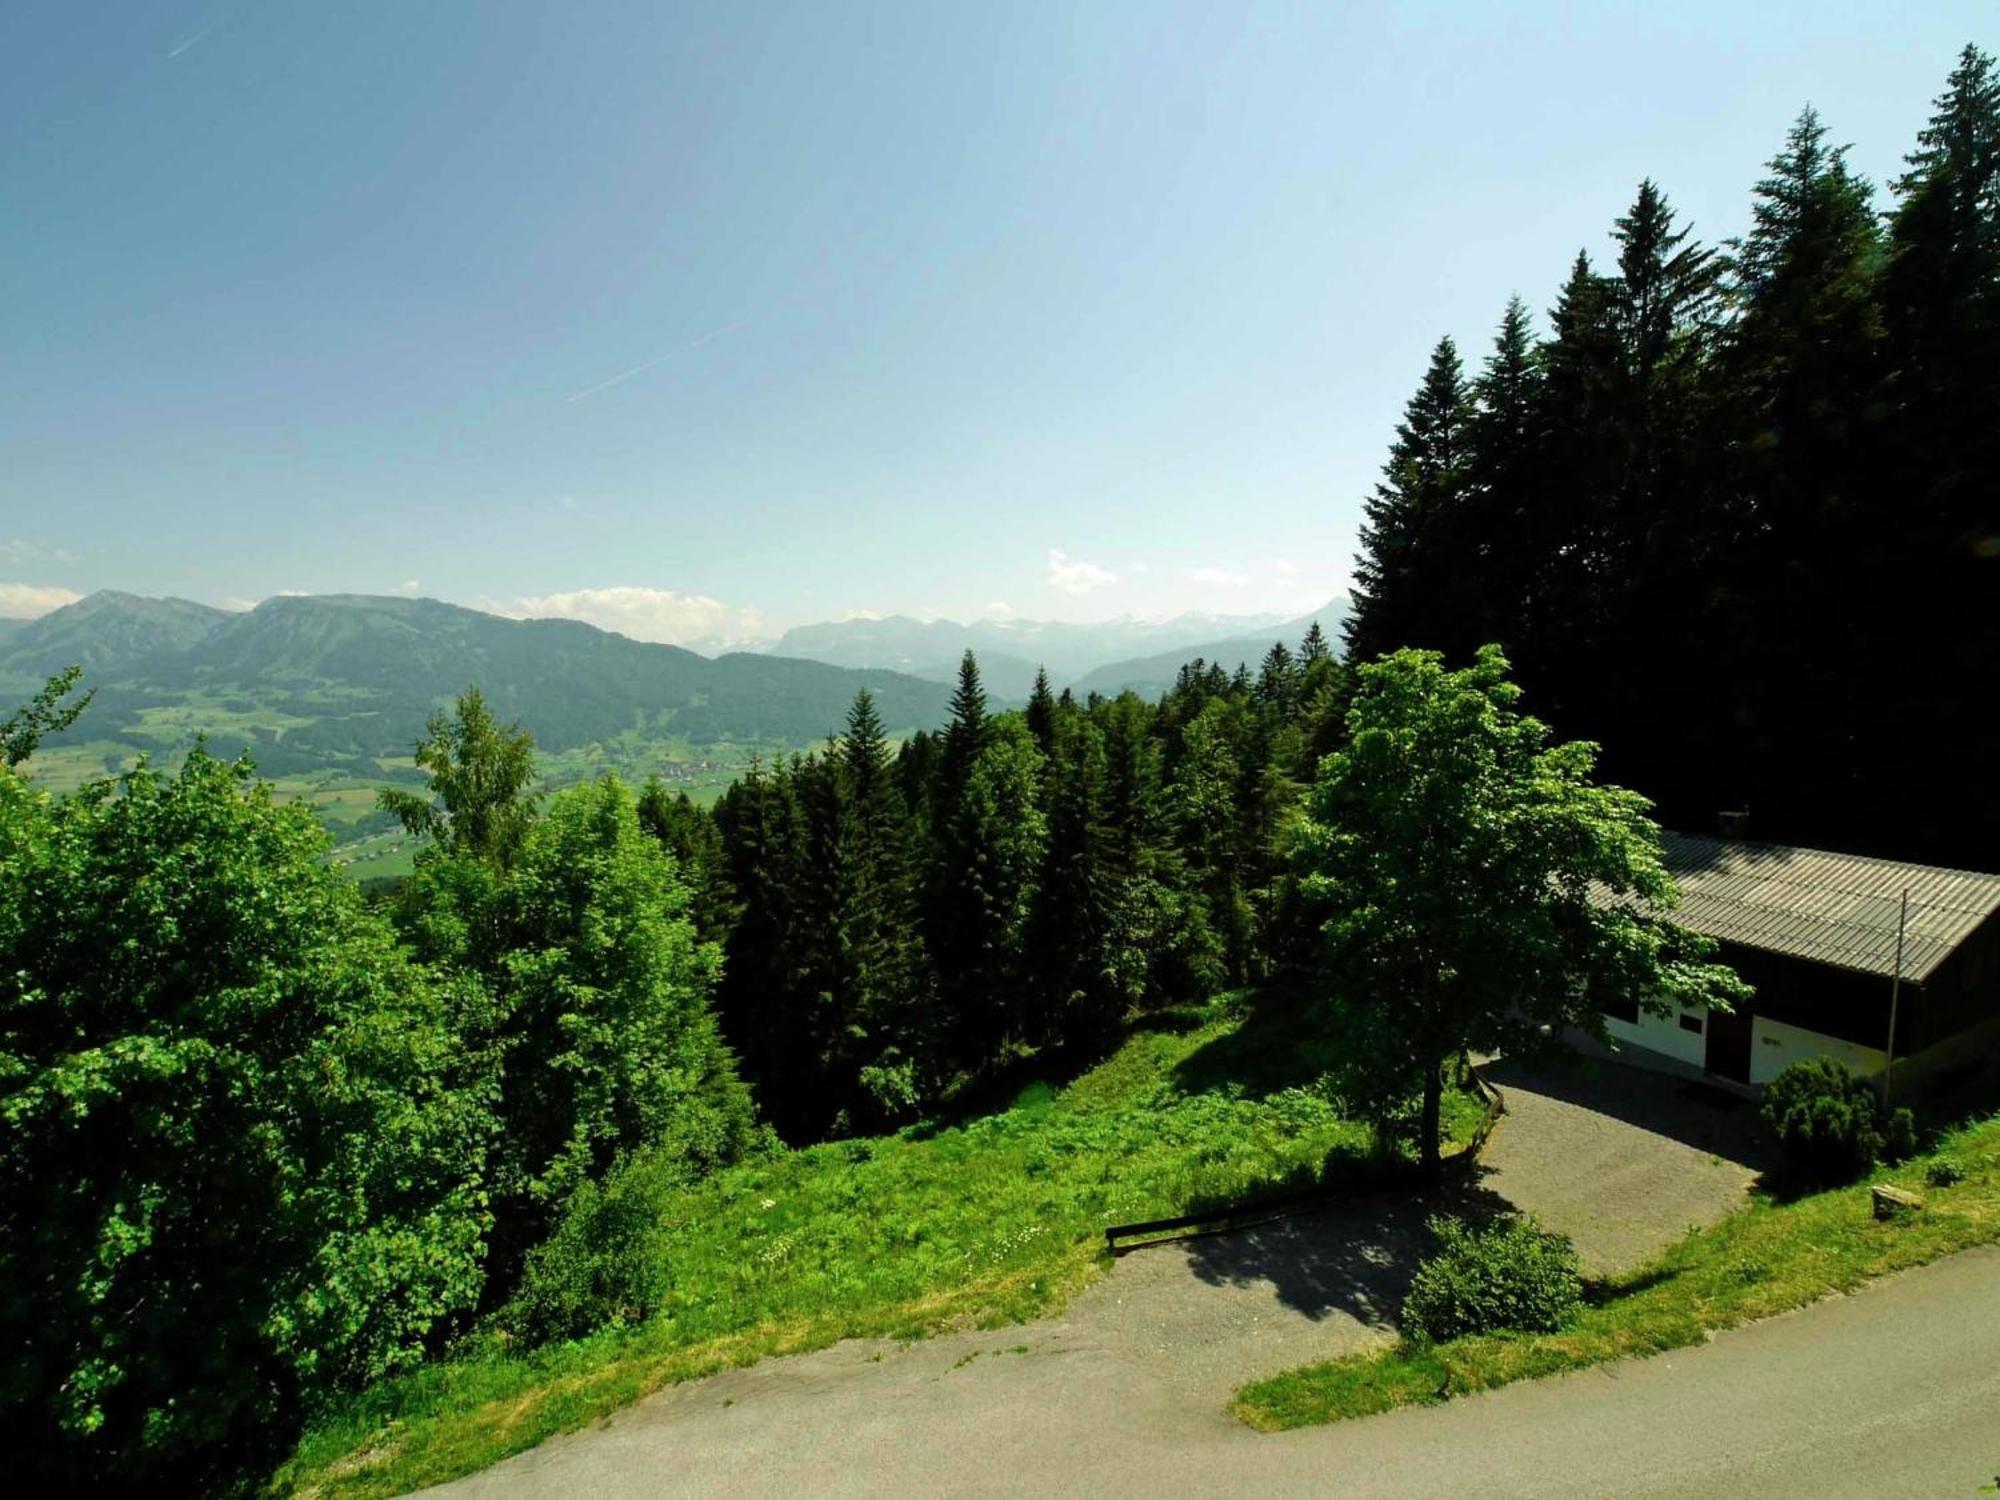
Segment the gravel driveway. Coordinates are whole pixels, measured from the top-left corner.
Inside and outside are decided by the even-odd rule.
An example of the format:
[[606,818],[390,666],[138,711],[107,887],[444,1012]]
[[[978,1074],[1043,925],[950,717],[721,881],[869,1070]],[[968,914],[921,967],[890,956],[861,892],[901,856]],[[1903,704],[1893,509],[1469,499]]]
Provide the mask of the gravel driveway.
[[1481,1070],[1504,1094],[1508,1109],[1482,1155],[1481,1183],[1501,1198],[1571,1236],[1588,1271],[1600,1274],[1630,1269],[1696,1225],[1710,1224],[1743,1202],[1746,1191],[1765,1164],[1756,1139],[1756,1107],[1751,1101],[1721,1089],[1579,1055],[1533,1072],[1500,1060]]

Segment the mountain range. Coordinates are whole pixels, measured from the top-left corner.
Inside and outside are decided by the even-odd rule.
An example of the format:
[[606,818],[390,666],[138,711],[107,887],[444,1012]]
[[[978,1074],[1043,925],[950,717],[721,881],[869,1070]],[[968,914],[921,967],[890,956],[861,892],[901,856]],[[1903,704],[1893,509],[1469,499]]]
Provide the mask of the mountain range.
[[770,648],[770,653],[853,668],[887,669],[938,682],[954,681],[964,651],[976,653],[987,690],[1004,699],[1025,699],[1038,668],[1046,668],[1054,686],[1115,693],[1128,686],[1150,696],[1170,685],[1181,663],[1198,656],[1234,667],[1239,660],[1257,660],[1280,638],[1293,645],[1313,618],[1331,633],[1346,611],[1339,599],[1295,622],[1278,613],[1226,616],[1192,613],[1158,621],[1127,619],[1088,623],[992,618],[966,623],[901,616],[867,617],[793,627]]
[[702,744],[723,741],[804,745],[838,729],[859,686],[872,689],[885,723],[899,729],[936,725],[946,716],[945,686],[906,675],[743,653],[710,659],[674,646],[643,643],[572,620],[513,620],[432,600],[361,596],[280,596],[238,614],[184,601],[101,591],[0,636],[0,703],[20,701],[53,672],[80,663],[98,698],[72,736],[160,750],[203,731],[219,749],[252,748],[262,768],[277,774],[338,766],[371,773],[379,759],[408,756],[432,710],[475,682],[502,718],[518,720],[545,750],[559,751],[635,733]]
[[[251,753],[269,776],[398,776],[433,710],[476,683],[502,719],[521,722],[545,752],[597,758],[609,746],[627,767],[654,764],[662,745],[734,747],[733,755],[811,745],[839,728],[858,688],[868,686],[892,731],[938,726],[947,717],[950,685],[966,648],[977,652],[989,691],[999,703],[1025,699],[1038,665],[1046,663],[1056,685],[1114,694],[1127,688],[1156,696],[1188,659],[1255,663],[1278,638],[1294,644],[1315,617],[1330,631],[1341,616],[1340,601],[1301,619],[1188,615],[1162,622],[919,621],[902,616],[800,627],[769,653],[732,652],[712,658],[675,646],[642,642],[574,620],[508,618],[433,600],[349,595],[277,596],[239,614],[186,600],[103,591],[30,621],[0,621],[0,708],[23,700],[50,675],[78,664],[97,696],[82,723],[49,746],[100,770],[128,763],[133,752],[172,753],[204,735],[217,754]],[[1107,659],[1149,645],[1151,653]]]

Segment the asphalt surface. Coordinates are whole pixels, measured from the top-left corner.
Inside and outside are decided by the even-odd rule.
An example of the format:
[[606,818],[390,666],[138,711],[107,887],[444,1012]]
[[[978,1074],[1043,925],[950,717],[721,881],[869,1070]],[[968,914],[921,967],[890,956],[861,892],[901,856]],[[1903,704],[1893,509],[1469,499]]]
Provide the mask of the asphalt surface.
[[[1217,1409],[1197,1414],[1156,1385],[1100,1386],[1118,1372],[1092,1351],[1048,1347],[1010,1356],[1002,1334],[981,1335],[982,1357],[954,1372],[948,1349],[923,1344],[924,1377],[885,1388],[867,1377],[876,1348],[859,1343],[682,1387],[628,1410],[599,1430],[556,1440],[438,1493],[467,1496],[552,1497],[1291,1494],[1350,1497],[1683,1497],[1756,1496],[1760,1500],[1976,1496],[2000,1471],[2000,1252],[1971,1252],[1789,1316],[1723,1334],[1706,1346],[1351,1423],[1267,1437],[1232,1423]],[[970,1369],[988,1367],[974,1408],[946,1395]]]
[[1490,1143],[1483,1173],[1428,1202],[1384,1198],[1241,1233],[1135,1253],[1053,1320],[908,1344],[856,1341],[670,1389],[610,1418],[432,1493],[457,1497],[796,1495],[1232,1494],[1425,1495],[1469,1488],[1485,1496],[1544,1495],[1974,1496],[2000,1465],[2000,1254],[1979,1252],[1683,1353],[1516,1387],[1441,1407],[1277,1436],[1254,1434],[1227,1415],[1226,1400],[1242,1381],[1383,1339],[1424,1242],[1422,1218],[1437,1208],[1526,1207],[1577,1235],[1587,1262],[1615,1268],[1735,1205],[1752,1173],[1745,1117],[1722,1101],[1681,1098],[1672,1082],[1603,1064],[1550,1078],[1502,1075],[1510,1113]]

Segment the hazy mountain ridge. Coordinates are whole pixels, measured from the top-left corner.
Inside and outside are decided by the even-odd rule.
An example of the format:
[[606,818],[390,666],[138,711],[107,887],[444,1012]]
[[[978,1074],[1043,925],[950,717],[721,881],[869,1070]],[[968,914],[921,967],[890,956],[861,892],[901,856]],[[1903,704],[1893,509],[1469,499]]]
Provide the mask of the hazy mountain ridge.
[[0,641],[0,689],[17,699],[51,673],[77,661],[101,693],[76,735],[125,740],[146,716],[172,711],[193,731],[214,726],[224,748],[247,734],[261,761],[334,765],[409,754],[433,708],[475,682],[504,717],[519,719],[546,749],[559,750],[613,738],[630,731],[712,741],[811,743],[839,727],[858,687],[872,688],[884,721],[895,728],[933,727],[944,719],[947,695],[942,685],[887,671],[865,671],[742,653],[711,660],[674,646],[640,642],[573,620],[513,620],[431,600],[348,595],[276,597],[241,615],[176,601],[101,592],[28,623]]
[[233,618],[227,611],[179,598],[152,598],[105,589],[32,620],[7,622],[16,628],[0,633],[0,681],[19,677],[38,680],[73,665],[81,665],[92,682],[110,679],[157,655],[194,647],[216,628]]
[[1306,631],[1316,620],[1337,651],[1339,627],[1347,612],[1345,598],[1336,598],[1320,609],[1291,620],[1220,639],[1198,642],[1149,655],[1102,665],[1080,678],[1072,685],[1077,693],[1099,692],[1111,697],[1128,689],[1146,697],[1156,697],[1172,686],[1182,665],[1197,658],[1220,665],[1232,672],[1240,662],[1255,668],[1274,643],[1282,642],[1295,652]]
[[771,653],[859,668],[887,668],[938,681],[951,681],[965,650],[975,651],[988,689],[1005,698],[1025,697],[1038,667],[1045,667],[1057,687],[1079,683],[1101,667],[1132,658],[1183,651],[1198,644],[1280,625],[1285,617],[1277,613],[1234,616],[1188,613],[1163,620],[1120,619],[1096,623],[989,618],[966,623],[948,619],[921,620],[906,616],[865,617],[793,627],[771,649]]

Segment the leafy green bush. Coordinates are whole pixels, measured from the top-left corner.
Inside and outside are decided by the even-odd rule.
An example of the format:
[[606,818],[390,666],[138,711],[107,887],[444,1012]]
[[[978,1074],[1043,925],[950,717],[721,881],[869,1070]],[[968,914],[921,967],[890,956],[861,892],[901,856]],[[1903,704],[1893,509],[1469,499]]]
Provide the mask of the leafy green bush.
[[1964,1167],[1955,1159],[1947,1156],[1940,1156],[1925,1168],[1925,1185],[1935,1188],[1949,1187],[1962,1182],[1965,1177]]
[[1475,1228],[1450,1215],[1431,1218],[1428,1226],[1439,1242],[1439,1250],[1421,1263],[1402,1308],[1404,1332],[1420,1340],[1441,1341],[1465,1335],[1511,1330],[1553,1332],[1567,1325],[1581,1306],[1581,1275],[1575,1250],[1566,1236],[1541,1229],[1531,1217],[1504,1217]]
[[438,1328],[477,1302],[486,1215],[483,1172],[493,1128],[491,1063],[457,1044],[460,1018],[484,1003],[476,982],[443,980],[403,958],[385,924],[325,865],[326,839],[304,806],[277,806],[245,765],[228,766],[197,750],[171,780],[148,767],[57,800],[0,769],[0,1348],[0,1436],[46,1492],[212,1492],[304,1418],[325,1394],[415,1364]]
[[570,1198],[566,1213],[548,1238],[529,1253],[520,1287],[499,1318],[508,1333],[534,1344],[581,1338],[598,1330],[628,1326],[644,1320],[658,1302],[660,1269],[651,1247],[663,1200],[687,1186],[694,1176],[684,1156],[648,1152],[602,1182],[585,1182]]
[[1824,1187],[1850,1182],[1865,1174],[1884,1151],[1885,1139],[1877,1098],[1869,1085],[1836,1060],[1818,1056],[1788,1065],[1765,1087],[1761,1113],[1780,1153],[1785,1175],[1801,1187]]

